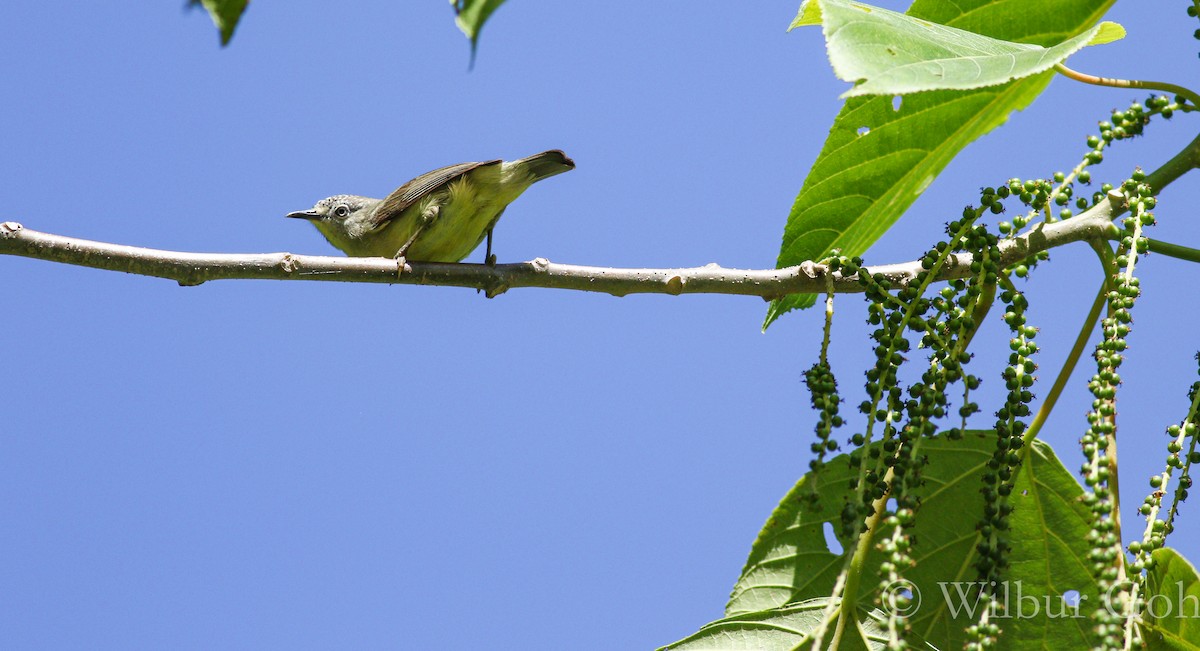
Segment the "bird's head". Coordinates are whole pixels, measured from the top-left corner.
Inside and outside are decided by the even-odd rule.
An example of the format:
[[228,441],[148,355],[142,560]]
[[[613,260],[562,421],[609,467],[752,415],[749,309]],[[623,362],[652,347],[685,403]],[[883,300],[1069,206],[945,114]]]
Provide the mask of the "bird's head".
[[353,195],[336,195],[321,200],[311,209],[289,213],[285,217],[307,219],[311,221],[333,224],[342,223],[356,216],[360,216],[377,204],[379,200]]
[[[355,195],[336,195],[321,200],[311,209],[289,213],[285,217],[306,219],[314,223],[320,231],[332,239],[339,236],[354,238],[362,236],[364,230],[368,229],[369,218],[371,213],[380,202],[379,200]],[[340,242],[334,242],[335,246],[343,247],[339,246]]]

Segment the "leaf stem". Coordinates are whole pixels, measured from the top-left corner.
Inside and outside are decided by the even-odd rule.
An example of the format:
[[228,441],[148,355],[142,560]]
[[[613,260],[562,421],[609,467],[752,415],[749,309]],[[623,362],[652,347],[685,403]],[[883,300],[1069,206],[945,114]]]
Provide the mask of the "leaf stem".
[[1059,399],[1079,361],[1100,318],[1101,312],[1106,302],[1108,283],[1107,278],[1102,284],[1077,336],[1073,346],[1058,373],[1053,385],[1023,437],[1026,448],[1033,442]]
[[1200,262],[1200,249],[1193,248],[1181,245],[1166,242],[1150,238],[1146,238],[1149,244],[1149,251],[1171,257],[1192,262]]
[[1139,80],[1128,80],[1095,76],[1073,70],[1060,63],[1055,65],[1055,70],[1068,78],[1088,84],[1121,88],[1129,88],[1155,90],[1172,93],[1185,98],[1195,106],[1200,107],[1200,95],[1185,87],[1166,82]]

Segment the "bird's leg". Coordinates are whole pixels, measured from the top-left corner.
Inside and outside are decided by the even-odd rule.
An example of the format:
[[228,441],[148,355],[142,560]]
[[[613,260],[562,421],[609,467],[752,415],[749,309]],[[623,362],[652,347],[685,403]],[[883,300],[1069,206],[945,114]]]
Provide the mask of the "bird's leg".
[[[502,208],[486,229],[486,247],[484,264],[489,267],[495,267],[498,258],[492,253],[493,239],[493,233],[495,225],[505,210]],[[478,294],[481,290],[477,289]]]
[[497,260],[496,256],[492,253],[493,235],[493,227],[490,227],[487,231],[487,238],[485,260],[485,264],[488,266],[495,266]]
[[493,237],[493,231],[496,224],[506,209],[502,208],[488,226],[486,232],[486,238],[487,240],[485,258],[485,264],[488,266],[495,266],[497,260],[496,256],[492,253]]
[[406,263],[406,256],[407,252],[428,225],[432,223],[437,217],[440,211],[440,206],[437,204],[431,204],[420,214],[420,222],[414,232],[396,253],[395,258],[398,264],[398,275],[403,273],[403,270]]

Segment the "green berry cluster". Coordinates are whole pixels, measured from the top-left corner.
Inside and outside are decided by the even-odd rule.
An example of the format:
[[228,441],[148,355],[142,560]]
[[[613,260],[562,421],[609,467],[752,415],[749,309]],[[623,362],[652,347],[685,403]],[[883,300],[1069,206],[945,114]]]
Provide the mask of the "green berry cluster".
[[[983,314],[979,306],[991,303],[998,274],[999,238],[974,222],[989,209],[967,207],[962,219],[949,224],[949,241],[940,242],[921,258],[921,268],[908,282],[894,290],[885,276],[867,273],[860,259],[838,259],[829,263],[832,271],[857,278],[869,300],[868,323],[876,327],[871,335],[875,345],[876,364],[867,372],[867,398],[858,407],[867,418],[867,428],[850,439],[855,449],[848,456],[860,472],[851,485],[857,492],[857,499],[843,507],[842,534],[855,538],[881,498],[890,496],[896,505],[882,517],[880,530],[889,532],[876,547],[886,555],[881,565],[880,588],[895,584],[913,565],[911,528],[918,505],[924,459],[920,452],[921,440],[938,432],[937,421],[952,415],[947,388],[960,381],[964,386],[963,406],[956,412],[963,426],[950,429],[945,435],[960,438],[968,417],[980,408],[969,400],[969,391],[978,388],[980,380],[963,369],[972,356],[965,350]],[[901,390],[896,375],[912,348],[911,334],[919,335],[921,347],[930,351],[929,364],[918,381]],[[955,253],[972,253],[971,277],[953,281],[930,298],[925,296],[942,267]],[[906,648],[903,638],[909,624],[891,603],[888,607],[889,648]],[[881,425],[880,444],[870,446],[873,431]],[[821,375],[814,367],[814,380]]]
[[[853,436],[851,442],[856,446],[868,445],[875,424],[882,424],[881,445],[867,447],[867,458],[855,459],[852,452],[852,463],[871,462],[860,466],[867,490],[861,492],[862,517],[869,517],[873,512],[872,503],[887,495],[908,506],[905,488],[912,485],[912,430],[899,424],[903,414],[904,394],[898,382],[897,374],[911,348],[907,330],[921,332],[926,326],[923,316],[929,311],[929,301],[921,297],[925,286],[920,279],[901,288],[893,296],[887,279],[880,274],[857,273],[869,301],[867,322],[876,327],[871,336],[875,343],[876,364],[866,372],[868,399],[859,404],[859,411],[867,417],[867,432]],[[861,261],[851,260],[850,269],[861,269]],[[890,470],[891,482],[886,479]]]
[[[1191,467],[1196,464],[1200,464],[1200,451],[1197,451],[1200,425],[1200,381],[1192,385],[1189,395],[1191,402],[1191,408],[1179,429],[1184,439],[1173,453],[1175,461],[1168,461],[1169,465],[1180,468],[1179,482],[1174,494],[1165,522],[1165,533],[1170,534],[1174,529],[1174,523],[1181,503],[1187,499],[1189,490],[1192,486]],[[1186,444],[1187,455],[1179,456]],[[1168,434],[1172,434],[1173,427],[1168,429]],[[1196,357],[1200,362],[1200,354]]]
[[[999,232],[1006,235],[1012,235],[1026,226],[1037,213],[1045,210],[1054,198],[1055,187],[1052,181],[1048,179],[1038,179],[1022,180],[1018,178],[1012,178],[997,190],[995,196],[999,199],[1005,199],[1011,196],[1017,199],[1030,209],[1029,214],[1015,216],[1011,222],[1003,221],[997,225]],[[987,187],[981,198],[984,202],[988,201]],[[998,213],[1003,210],[996,210],[994,203],[987,207]]]
[[[1143,103],[1134,101],[1126,110],[1113,110],[1109,120],[1098,122],[1099,133],[1087,136],[1086,144],[1089,149],[1083,160],[1070,175],[1085,185],[1091,182],[1091,172],[1084,168],[1103,162],[1103,150],[1115,141],[1123,140],[1142,135],[1146,127],[1156,115],[1169,120],[1177,110],[1191,111],[1195,108],[1186,104],[1184,98],[1176,97],[1173,101],[1164,95],[1149,95]],[[1075,208],[1085,210],[1104,199],[1108,190],[1101,187],[1101,192],[1094,192],[1089,199],[1082,196],[1075,199]]]
[[[873,489],[861,503],[869,515],[872,502],[890,494],[896,505],[883,519],[881,530],[891,532],[877,546],[886,556],[880,567],[879,596],[902,600],[902,596],[886,593],[887,588],[895,583],[915,564],[910,553],[913,542],[909,530],[913,523],[917,503],[916,488],[921,484],[920,471],[923,460],[913,455],[923,433],[932,432],[917,415],[924,411],[920,403],[931,403],[930,397],[915,398],[923,392],[915,385],[909,389],[913,398],[906,402],[897,381],[897,371],[905,360],[903,353],[911,348],[905,329],[920,331],[928,325],[922,317],[929,309],[929,302],[920,297],[919,282],[902,289],[893,296],[878,277],[861,274],[862,283],[872,301],[867,321],[878,328],[871,334],[876,343],[876,365],[868,373],[868,394],[876,399],[864,401],[859,408],[871,420],[882,423],[884,430],[880,445],[871,447],[864,461],[873,462],[861,472]],[[903,603],[880,604],[888,614],[888,649],[904,649],[908,646],[904,639],[909,628],[908,620],[901,615]],[[906,424],[898,423],[907,411],[909,418]],[[886,408],[880,404],[886,395]]]
[[[1048,222],[1071,218],[1077,210],[1086,210],[1105,198],[1110,186],[1088,196],[1075,196],[1075,183],[1091,184],[1092,173],[1086,168],[1103,162],[1103,151],[1115,140],[1125,140],[1142,134],[1154,116],[1170,119],[1177,110],[1195,110],[1179,96],[1172,100],[1163,95],[1149,95],[1144,102],[1133,102],[1126,110],[1114,110],[1108,120],[1098,122],[1098,134],[1088,135],[1086,142],[1088,150],[1079,164],[1068,173],[1057,171],[1048,179],[1011,179],[996,189],[984,188],[981,204],[995,214],[1006,212],[1003,202],[1011,196],[1021,201],[1028,209],[1025,213],[997,225],[1001,235],[1014,237],[1041,212]],[[1013,270],[1022,278],[1027,270],[1019,265]],[[1032,259],[1024,264],[1031,267],[1037,261]],[[1046,253],[1042,252],[1038,259],[1046,259]]]
[[1142,233],[1143,227],[1153,224],[1153,215],[1149,211],[1155,204],[1152,188],[1143,183],[1145,176],[1139,169],[1121,187],[1132,214],[1123,221],[1124,232],[1120,240],[1107,296],[1108,313],[1102,324],[1103,337],[1094,352],[1097,368],[1088,385],[1094,397],[1088,420],[1089,427],[1080,440],[1085,459],[1082,469],[1085,483],[1091,492],[1085,495],[1085,502],[1092,511],[1092,528],[1088,535],[1091,550],[1089,557],[1100,594],[1115,599],[1116,603],[1103,604],[1093,614],[1099,649],[1122,649],[1124,624],[1119,613],[1127,612],[1126,603],[1130,597],[1131,583],[1120,580],[1121,543],[1116,525],[1115,502],[1109,483],[1113,467],[1107,451],[1115,441],[1116,390],[1121,380],[1118,371],[1122,363],[1132,322],[1131,309],[1140,292],[1138,279],[1133,275],[1138,255],[1146,252],[1148,244]]
[[[851,539],[861,532],[866,518],[874,514],[874,503],[890,493],[895,499],[896,476],[907,478],[910,468],[908,433],[898,425],[903,409],[903,392],[898,385],[897,372],[911,348],[911,343],[905,334],[908,329],[920,330],[927,326],[922,316],[929,310],[929,300],[919,298],[925,285],[917,281],[891,295],[888,279],[881,274],[869,274],[860,257],[832,259],[829,264],[831,273],[838,273],[845,277],[856,277],[869,300],[867,322],[877,327],[871,335],[875,343],[875,364],[866,373],[868,398],[859,404],[859,411],[866,416],[866,429],[851,436],[850,464],[860,469],[858,476],[851,480],[851,489],[856,491],[857,499],[845,505],[842,514],[842,534]],[[877,425],[883,428],[881,445],[871,445]],[[902,479],[900,484],[908,484],[907,479]],[[893,481],[887,479],[890,470]]]
[[965,651],[980,651],[997,648],[998,640],[1002,629],[995,623],[990,621],[988,617],[990,608],[991,599],[990,595],[980,600],[979,605],[983,610],[980,620],[967,628],[968,641],[964,646]]
[[[1004,184],[995,189],[988,187],[981,190],[981,205],[993,214],[1000,214],[1006,211],[1005,201],[1013,197],[1030,210],[1015,216],[1011,221],[1003,220],[997,224],[997,229],[1002,236],[1010,238],[1015,237],[1040,213],[1047,210],[1051,202],[1065,206],[1064,198],[1068,202],[1072,192],[1070,184],[1057,186],[1050,179],[1036,179],[1022,180],[1018,178],[1011,178]],[[1019,277],[1025,278],[1038,261],[1048,259],[1048,252],[1040,251],[1013,267],[1013,272]],[[1054,181],[1060,183],[1066,179],[1062,172],[1055,172]],[[1068,211],[1064,218],[1070,216]]]
[[911,554],[915,541],[911,533],[915,518],[916,501],[911,490],[907,490],[903,505],[897,499],[897,509],[883,520],[883,528],[891,533],[876,547],[886,555],[880,566],[880,580],[876,590],[880,600],[887,598],[890,603],[877,603],[888,615],[888,650],[899,650],[909,648],[905,639],[911,627],[906,614],[909,598],[892,590],[916,564]]
[[[1035,340],[1038,330],[1027,323],[1025,313],[1029,305],[1024,295],[1016,289],[1000,265],[1000,238],[980,225],[962,226],[985,213],[1002,214],[1005,200],[1015,198],[1033,211],[997,225],[1002,236],[1011,237],[1027,225],[1032,217],[1053,203],[1064,205],[1071,197],[1069,186],[1063,191],[1065,175],[1057,172],[1052,179],[1012,179],[997,188],[982,188],[979,208],[966,207],[963,221],[949,224],[950,232],[961,232],[954,249],[971,253],[970,277],[966,280],[954,281],[941,290],[939,298],[944,302],[934,304],[940,310],[951,310],[947,325],[964,328],[958,340],[968,340],[979,319],[976,314],[992,304],[998,286],[1003,288],[999,297],[1005,308],[1004,319],[1011,331],[1009,363],[1002,375],[1007,389],[1006,402],[996,413],[996,448],[981,479],[985,502],[980,524],[981,539],[977,545],[975,567],[985,592],[980,595],[981,616],[968,630],[968,650],[994,648],[1001,629],[990,619],[990,604],[1003,579],[1011,547],[1007,539],[1012,508],[1009,499],[1022,458],[1023,438],[1033,398],[1032,389],[1037,368],[1032,358],[1039,350]],[[964,375],[965,395],[959,413],[965,423],[967,417],[979,410],[969,399],[969,391],[979,386],[978,377]],[[1012,268],[1015,274],[1023,278],[1039,258],[1033,257]],[[922,344],[938,350],[938,342],[925,339]],[[964,351],[957,351],[961,362],[970,358]]]
[[977,227],[973,240],[964,244],[974,252],[972,271],[983,275],[985,282],[1002,287],[999,297],[1005,307],[1004,320],[1013,334],[1010,340],[1010,357],[1002,375],[1007,391],[1005,404],[997,411],[995,425],[996,439],[994,452],[981,478],[984,509],[979,525],[980,539],[976,546],[976,559],[974,565],[985,591],[981,598],[984,613],[976,623],[969,627],[967,649],[978,650],[994,647],[999,633],[999,627],[987,619],[990,604],[1002,583],[1011,547],[1007,537],[1010,526],[1009,521],[1013,508],[1009,501],[1016,475],[1022,461],[1023,435],[1026,428],[1033,396],[1031,391],[1037,368],[1031,357],[1039,350],[1034,340],[1038,330],[1027,323],[1025,313],[1029,305],[1023,294],[1015,288],[999,267],[999,237]]
[[1013,335],[1009,342],[1010,352],[1008,363],[1002,374],[1007,390],[1005,404],[997,411],[995,420],[996,447],[983,475],[984,514],[979,526],[981,539],[976,548],[977,558],[975,565],[980,580],[985,585],[999,585],[1008,563],[1007,558],[1010,547],[1007,536],[1012,508],[1008,499],[1012,492],[1016,473],[1022,461],[1023,434],[1031,411],[1029,405],[1033,401],[1032,387],[1036,378],[1037,365],[1032,358],[1039,348],[1034,340],[1038,330],[1028,324],[1025,314],[1028,304],[1023,294],[1015,289],[1009,282],[999,296],[1006,307],[1004,318]]
[[[938,390],[934,393],[941,396],[930,415],[940,419],[946,412],[945,392],[949,385],[961,379],[964,387],[962,402],[957,411],[960,426],[947,429],[943,434],[953,440],[961,438],[968,418],[980,410],[978,404],[970,400],[970,392],[978,388],[982,381],[976,376],[965,372],[964,365],[971,360],[971,355],[965,351],[966,344],[978,326],[977,315],[981,301],[990,301],[990,296],[979,284],[957,279],[947,284],[932,301],[936,315],[935,324],[939,327],[922,338],[922,346],[930,348],[935,358],[940,358],[937,365],[926,372],[923,381]],[[934,332],[939,332],[944,337],[953,337],[957,345],[949,351],[938,346]]]
[[[1144,572],[1153,566],[1152,552],[1164,546],[1166,536],[1171,533],[1179,505],[1187,496],[1192,483],[1190,472],[1191,465],[1200,463],[1200,451],[1196,450],[1198,426],[1200,419],[1200,382],[1192,384],[1188,393],[1190,408],[1182,423],[1167,428],[1167,433],[1170,438],[1164,471],[1150,478],[1149,484],[1152,492],[1146,497],[1138,512],[1148,520],[1141,542],[1135,541],[1129,545],[1129,552],[1135,557],[1130,567],[1136,583],[1135,588],[1144,587]],[[1180,470],[1180,478],[1171,506],[1165,519],[1158,517],[1166,491],[1175,470]]]
[[[840,398],[837,391],[836,379],[827,361],[823,359],[805,371],[804,377],[806,386],[810,393],[810,404],[818,416],[816,428],[816,440],[809,446],[814,458],[808,463],[811,473],[818,473],[825,465],[825,461],[828,454],[837,450],[839,445],[832,435],[834,430],[843,424],[843,419],[839,414]],[[812,506],[816,506],[820,498],[814,482],[814,490],[807,498]]]
[[[930,329],[922,340],[921,345],[930,349],[936,364],[933,368],[941,370],[936,381],[927,374],[923,379],[942,393],[932,417],[941,418],[946,407],[945,392],[947,386],[961,380],[964,387],[963,400],[957,412],[961,425],[947,430],[944,435],[952,439],[961,438],[968,418],[980,410],[978,404],[970,400],[970,392],[980,387],[980,378],[966,372],[964,366],[971,358],[966,347],[994,299],[999,257],[997,237],[975,222],[986,210],[996,211],[991,208],[995,194],[986,189],[981,194],[981,208],[968,207],[964,209],[962,220],[952,222],[946,227],[954,243],[950,250],[955,253],[971,253],[970,277],[950,281],[931,302],[937,316],[932,320],[936,327]],[[948,245],[944,242],[937,245],[938,251]]]
[[[828,454],[839,449],[837,441],[833,439],[833,431],[844,424],[844,420],[839,414],[841,399],[838,394],[836,380],[828,361],[828,351],[832,335],[833,323],[833,293],[831,288],[826,300],[825,321],[819,361],[805,372],[805,383],[811,397],[810,404],[819,417],[816,427],[816,440],[809,446],[814,458],[809,462],[810,473],[816,476],[824,467]],[[823,263],[826,267],[827,278],[832,282],[832,275],[840,269],[842,257],[840,249],[833,249]],[[807,501],[814,510],[819,508],[820,496],[818,482],[814,480],[811,493],[807,495]]]
[[[894,408],[900,397],[900,391],[896,383],[896,372],[903,360],[903,353],[909,350],[909,341],[903,337],[902,314],[884,317],[890,296],[886,290],[887,279],[880,274],[870,275],[866,270],[860,257],[849,258],[836,258],[829,263],[831,272],[848,277],[856,276],[865,289],[868,301],[868,322],[882,326],[874,332],[876,363],[866,374],[868,399],[859,404],[859,409],[867,418],[865,431],[853,434],[850,439],[852,449],[849,455],[850,466],[860,468],[859,475],[851,480],[850,488],[856,492],[856,501],[845,504],[841,516],[841,532],[844,537],[853,539],[859,535],[867,518],[874,514],[874,502],[883,498],[889,491],[889,486],[884,477],[883,460],[879,446],[871,446],[874,426],[883,422],[885,442],[894,436]],[[880,406],[885,397],[889,403],[887,409]]]

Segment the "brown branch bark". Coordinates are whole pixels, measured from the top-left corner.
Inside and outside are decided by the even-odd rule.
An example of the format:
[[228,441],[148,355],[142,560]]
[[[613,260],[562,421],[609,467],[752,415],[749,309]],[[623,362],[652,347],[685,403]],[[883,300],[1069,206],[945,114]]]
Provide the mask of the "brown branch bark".
[[[822,293],[828,290],[824,266],[812,263],[781,269],[746,270],[725,268],[715,264],[689,268],[613,268],[554,263],[542,258],[526,262],[490,266],[478,264],[407,262],[401,270],[394,259],[297,255],[289,253],[243,254],[177,252],[90,241],[34,231],[14,222],[0,223],[0,254],[21,256],[62,263],[171,279],[182,285],[195,285],[214,280],[241,279],[308,280],[452,286],[482,289],[491,297],[517,287],[538,287],[600,292],[620,296],[637,293],[682,294],[708,293],[758,296],[768,300],[793,293]],[[1116,232],[1111,221],[1123,208],[1120,195],[1113,195],[1080,215],[1062,222],[1036,226],[1021,236],[1001,242],[1002,262],[1010,265],[1035,253],[1077,241],[1109,238]],[[868,267],[870,274],[883,274],[895,287],[905,285],[920,271],[920,260]],[[971,255],[955,255],[940,273],[943,279],[964,277],[969,271]],[[855,278],[834,274],[832,286],[835,293],[862,292]]]

